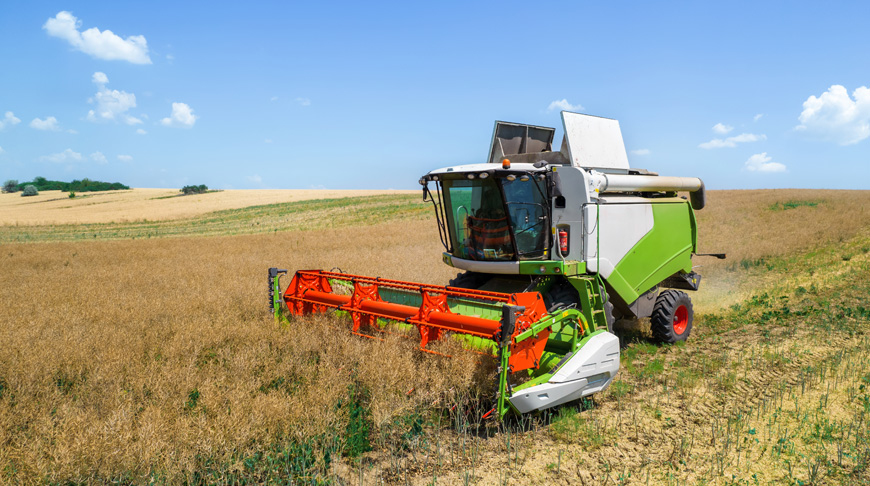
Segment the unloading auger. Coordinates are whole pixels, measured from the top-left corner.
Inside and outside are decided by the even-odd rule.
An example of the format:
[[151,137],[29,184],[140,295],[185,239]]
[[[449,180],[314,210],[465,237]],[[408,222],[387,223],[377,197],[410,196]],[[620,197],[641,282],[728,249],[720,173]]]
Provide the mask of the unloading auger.
[[[687,339],[694,319],[691,301],[683,290],[698,290],[701,276],[693,271],[691,258],[696,252],[696,224],[693,209],[704,208],[704,183],[698,178],[662,177],[645,170],[629,168],[618,121],[562,111],[564,137],[560,151],[551,151],[555,129],[496,121],[488,163],[441,168],[421,177],[424,201],[432,202],[443,247],[442,262],[465,271],[443,286],[317,270],[298,270],[282,293],[281,277],[288,271],[269,268],[270,307],[276,318],[332,311],[344,311],[352,317],[352,333],[372,338],[366,331],[386,331],[388,324],[419,332],[421,350],[438,354],[427,346],[447,334],[458,336],[471,348],[493,354],[499,362],[495,414],[500,418],[510,412],[525,413],[561,405],[606,389],[619,370],[619,340],[612,332],[614,321],[649,317],[654,337],[665,343]],[[679,191],[690,192],[689,200],[677,196]]]

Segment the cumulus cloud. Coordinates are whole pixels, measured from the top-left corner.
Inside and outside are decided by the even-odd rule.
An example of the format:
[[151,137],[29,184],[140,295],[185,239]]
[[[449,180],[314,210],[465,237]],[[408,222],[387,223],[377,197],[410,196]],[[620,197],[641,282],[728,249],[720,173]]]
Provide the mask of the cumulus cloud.
[[125,155],[121,154],[123,155],[117,155],[117,159],[120,161],[125,162],[131,162],[133,159],[133,157],[129,155]]
[[643,156],[648,155],[652,152],[648,149],[644,148],[645,149],[641,149],[631,150],[630,153],[634,155]]
[[798,131],[803,132],[810,137],[833,142],[843,145],[853,144],[870,137],[870,88],[862,86],[854,90],[851,98],[843,85],[834,85],[818,97],[811,95],[803,104],[803,110],[798,120],[802,123],[794,128]]
[[7,110],[3,119],[0,119],[0,130],[3,130],[6,126],[10,126],[18,124],[21,120],[14,116],[13,112]]
[[107,29],[101,32],[96,26],[80,32],[81,21],[67,11],[61,11],[53,18],[49,18],[43,26],[44,30],[51,36],[65,40],[74,48],[95,58],[105,60],[119,60],[126,61],[136,64],[151,64],[146,38],[141,35],[128,36],[124,39]]
[[141,128],[140,128],[136,130],[136,133],[140,135],[143,135],[147,134],[147,131]]
[[54,154],[44,156],[40,157],[41,160],[58,163],[80,161],[82,160],[82,154],[74,151],[68,148],[62,152]]
[[108,161],[104,154],[102,154],[102,153],[98,151],[91,154],[90,153],[90,158],[94,161],[101,164],[106,164]]
[[754,142],[759,141],[766,140],[766,135],[760,134],[743,133],[743,134],[738,135],[724,139],[714,139],[708,142],[701,143],[699,147],[704,149],[723,148],[734,148],[740,143]]
[[722,134],[726,134],[733,130],[733,126],[725,125],[721,123],[718,123],[712,127],[712,129],[715,133]]
[[578,104],[573,105],[563,98],[562,100],[556,100],[551,102],[548,106],[547,111],[556,111],[554,110],[565,111],[576,112],[584,110],[584,107]]
[[30,127],[38,130],[51,131],[56,131],[60,130],[56,117],[50,116],[45,119],[36,118],[30,122]]
[[295,100],[302,106],[309,106],[311,105],[311,101],[309,98],[299,97]]
[[750,171],[765,172],[769,173],[782,172],[786,172],[786,165],[776,162],[771,162],[771,157],[765,152],[762,153],[752,155],[745,163],[745,168]]
[[136,99],[135,94],[116,90],[111,90],[106,87],[108,80],[107,76],[101,72],[95,72],[91,79],[98,87],[98,92],[89,101],[96,104],[96,110],[89,110],[88,114],[86,118],[90,121],[120,121],[129,125],[142,124],[141,120],[127,113],[131,109],[136,107]]
[[161,120],[161,124],[165,126],[170,126],[188,128],[193,127],[198,117],[192,113],[193,110],[185,103],[174,103],[172,105],[172,112],[170,116]]
[[92,82],[98,85],[103,85],[108,84],[108,78],[106,74],[102,72],[95,72],[92,76]]

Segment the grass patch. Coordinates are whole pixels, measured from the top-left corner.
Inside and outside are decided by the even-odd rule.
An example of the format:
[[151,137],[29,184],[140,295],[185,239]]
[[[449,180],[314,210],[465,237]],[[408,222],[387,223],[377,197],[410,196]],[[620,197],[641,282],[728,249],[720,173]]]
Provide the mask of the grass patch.
[[568,443],[579,444],[590,450],[595,449],[600,447],[610,440],[610,433],[598,420],[588,420],[582,413],[578,413],[576,408],[570,407],[562,407],[558,411],[549,426],[549,430],[552,437],[558,441]]
[[777,202],[769,206],[770,211],[783,211],[797,208],[802,207],[809,207],[814,208],[818,206],[822,201],[805,200],[790,200],[782,202]]

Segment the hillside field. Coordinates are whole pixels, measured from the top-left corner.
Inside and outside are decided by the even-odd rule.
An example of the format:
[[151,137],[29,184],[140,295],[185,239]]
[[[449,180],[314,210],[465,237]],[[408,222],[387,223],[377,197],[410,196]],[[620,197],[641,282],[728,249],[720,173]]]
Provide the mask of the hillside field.
[[236,209],[260,205],[357,196],[385,194],[408,194],[413,191],[353,190],[330,190],[322,189],[300,190],[226,190],[194,195],[183,195],[176,189],[160,189],[135,188],[126,190],[85,193],[78,193],[75,198],[69,198],[69,193],[58,191],[41,191],[38,196],[21,197],[20,193],[0,194],[0,226],[28,226],[51,225],[152,222],[196,217],[215,211]]
[[493,391],[493,359],[460,349],[450,340],[439,343],[452,359],[419,353],[415,340],[392,334],[383,342],[352,336],[346,319],[327,315],[294,320],[283,327],[268,314],[266,268],[338,268],[349,273],[443,284],[457,272],[441,263],[441,250],[431,206],[423,203],[418,192],[280,194],[269,191],[229,191],[165,199],[175,192],[137,189],[70,199],[63,193],[36,196],[0,195],[0,310],[0,484],[464,484],[487,485],[556,484],[868,484],[870,475],[870,191],[783,190],[709,191],[707,207],[698,213],[700,252],[728,252],[727,260],[695,257],[703,287],[693,295],[696,322],[688,342],[666,347],[652,343],[648,327],[622,330],[621,372],[609,390],[573,406],[499,423],[482,420]]

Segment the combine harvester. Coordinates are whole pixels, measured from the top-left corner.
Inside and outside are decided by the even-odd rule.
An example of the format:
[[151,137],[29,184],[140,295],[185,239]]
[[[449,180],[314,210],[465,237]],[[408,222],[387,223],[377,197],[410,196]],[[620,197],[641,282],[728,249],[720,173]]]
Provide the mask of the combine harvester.
[[[619,338],[612,333],[614,321],[650,317],[653,335],[666,344],[687,339],[692,329],[693,303],[683,290],[698,290],[700,276],[693,271],[691,258],[697,249],[695,211],[705,204],[704,184],[699,178],[665,177],[629,166],[618,121],[562,111],[564,135],[560,151],[552,152],[553,128],[501,122],[495,123],[488,163],[441,168],[422,176],[423,199],[433,204],[444,250],[442,262],[463,271],[447,287],[317,270],[298,270],[282,295],[280,278],[287,270],[269,269],[270,306],[276,318],[337,310],[351,314],[353,333],[370,337],[362,331],[386,331],[390,325],[419,331],[421,349],[451,332],[472,347],[492,353],[500,361],[495,412],[500,419],[510,411],[525,413],[561,405],[606,389],[619,371]],[[678,196],[679,191],[690,192],[689,200]]]

